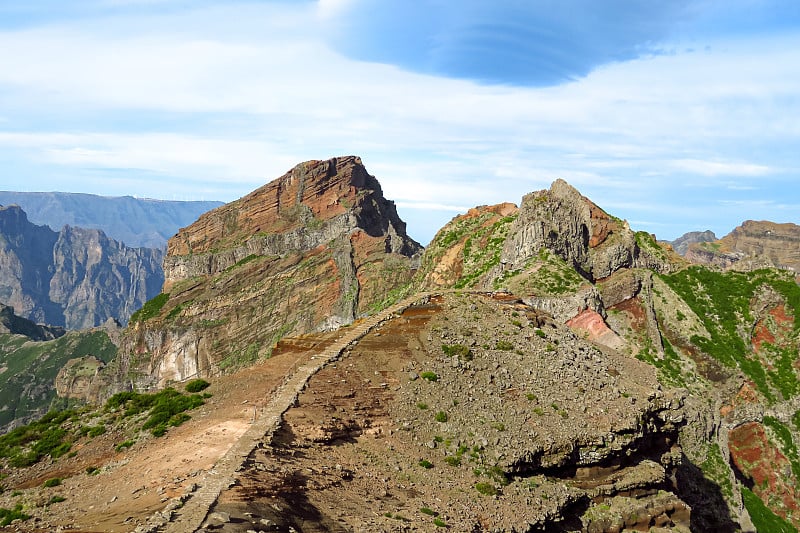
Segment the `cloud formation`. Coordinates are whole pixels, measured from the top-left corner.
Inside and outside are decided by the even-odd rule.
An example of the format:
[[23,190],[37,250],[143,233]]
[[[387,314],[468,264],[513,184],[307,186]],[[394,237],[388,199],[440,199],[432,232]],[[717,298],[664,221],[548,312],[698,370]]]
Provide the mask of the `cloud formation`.
[[[282,174],[299,161],[349,154],[361,155],[409,224],[411,235],[424,242],[460,208],[504,201],[518,202],[522,195],[563,177],[608,210],[668,239],[689,230],[709,228],[722,235],[746,218],[791,217],[792,211],[774,206],[800,204],[796,185],[800,131],[800,25],[765,18],[748,27],[738,19],[756,0],[673,2],[667,7],[640,7],[641,2],[576,2],[466,2],[457,10],[444,1],[325,0],[320,2],[218,2],[86,0],[46,9],[0,7],[0,48],[15,53],[0,55],[0,159],[4,169],[2,188],[231,200]],[[715,17],[731,21],[729,34],[707,22]]]

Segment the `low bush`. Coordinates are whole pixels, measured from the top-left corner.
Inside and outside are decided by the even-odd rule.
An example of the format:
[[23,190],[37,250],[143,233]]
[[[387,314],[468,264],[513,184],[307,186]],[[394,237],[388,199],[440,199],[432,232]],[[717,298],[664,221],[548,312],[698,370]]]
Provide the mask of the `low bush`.
[[203,379],[195,379],[186,383],[185,390],[190,393],[196,393],[200,392],[204,390],[210,386],[209,382]]

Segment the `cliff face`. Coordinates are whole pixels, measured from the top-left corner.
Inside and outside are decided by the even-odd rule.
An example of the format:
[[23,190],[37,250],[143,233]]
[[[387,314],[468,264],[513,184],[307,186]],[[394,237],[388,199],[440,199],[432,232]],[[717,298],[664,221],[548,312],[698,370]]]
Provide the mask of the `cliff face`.
[[163,253],[156,249],[140,248],[134,249],[107,238],[103,232],[66,226],[59,232],[29,222],[23,210],[17,206],[0,207],[0,301],[12,306],[18,314],[33,321],[74,329],[98,326],[112,317],[125,323],[132,312],[157,293],[163,279],[160,263]]
[[191,376],[219,373],[269,355],[275,341],[286,335],[325,330],[349,324],[408,283],[422,248],[405,234],[405,224],[399,219],[393,203],[384,198],[378,181],[366,171],[359,158],[350,156],[300,164],[281,177],[240,199],[205,214],[170,240],[164,264],[165,281],[162,295],[134,318],[124,338],[114,382],[124,381],[122,376],[138,376],[139,386],[148,387]]
[[800,226],[790,223],[780,223],[748,220],[721,239],[709,242],[690,245],[686,253],[686,258],[694,263],[714,265],[723,268],[732,268],[738,270],[750,270],[768,267],[774,267],[800,273]]

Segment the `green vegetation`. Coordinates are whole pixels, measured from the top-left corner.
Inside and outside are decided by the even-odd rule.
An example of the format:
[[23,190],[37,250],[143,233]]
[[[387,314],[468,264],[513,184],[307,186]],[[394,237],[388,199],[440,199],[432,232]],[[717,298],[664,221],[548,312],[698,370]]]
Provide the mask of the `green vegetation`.
[[461,464],[461,457],[459,456],[448,456],[446,457],[445,458],[445,462],[449,465],[455,467],[460,466]]
[[107,401],[105,407],[107,411],[124,409],[123,417],[130,417],[147,411],[149,415],[141,429],[150,429],[153,436],[162,436],[166,431],[168,426],[177,426],[191,418],[184,412],[200,406],[204,403],[203,397],[197,394],[185,395],[170,387],[156,393],[150,394],[145,394],[133,392],[124,392],[114,395]]
[[418,464],[422,467],[426,469],[430,469],[434,467],[433,463],[425,459],[421,459]]
[[94,438],[106,433],[106,428],[103,424],[96,426],[88,428],[88,429],[87,433],[89,437]]
[[429,508],[425,507],[423,507],[419,509],[421,513],[431,516],[438,516],[438,513]]
[[11,522],[18,519],[24,521],[28,520],[30,516],[22,512],[22,505],[18,504],[11,510],[3,508],[0,508],[0,526],[7,526],[11,524]]
[[429,407],[427,403],[422,402],[418,402],[416,405],[417,408],[421,410],[427,410]]
[[[562,296],[576,291],[587,281],[578,274],[575,269],[560,257],[543,247],[537,257],[532,258],[524,270],[507,273],[504,277],[516,277],[521,292],[531,293],[539,295]],[[498,280],[498,284],[502,281]]]
[[0,437],[0,457],[7,458],[10,465],[16,467],[25,467],[30,466],[40,461],[47,456],[56,459],[67,453],[71,447],[71,441],[75,437],[60,426],[77,413],[72,410],[66,411],[50,412],[39,420],[30,424],[16,428],[10,432]]
[[647,252],[653,256],[662,260],[667,261],[668,259],[667,255],[664,249],[657,243],[652,234],[644,231],[637,231],[635,235],[636,242],[640,249]]
[[100,469],[98,467],[92,466],[88,466],[85,471],[87,475],[96,475],[100,473]]
[[53,384],[58,373],[68,360],[92,355],[107,364],[115,357],[117,349],[104,330],[87,331],[72,331],[54,340],[38,342],[31,342],[26,338],[18,335],[0,334],[0,368],[5,369],[0,374],[0,426],[4,426],[15,420],[29,421],[46,413],[56,401],[56,394]]
[[66,498],[62,496],[58,495],[55,495],[50,498],[46,504],[46,505],[50,505],[61,502],[66,501]]
[[135,312],[134,312],[129,321],[130,323],[143,322],[156,317],[169,299],[170,295],[169,293],[161,293],[145,303],[142,308]]
[[495,350],[509,351],[514,349],[514,345],[510,342],[505,340],[498,340],[495,345]]
[[484,495],[490,496],[494,496],[498,494],[498,489],[492,483],[488,482],[479,482],[475,484],[475,489],[480,493]]
[[59,486],[62,484],[62,479],[57,477],[55,478],[51,478],[46,480],[43,484],[44,487],[49,488]]
[[473,354],[470,348],[462,344],[457,344],[449,345],[443,344],[442,347],[444,354],[450,357],[457,357],[461,360],[467,361],[471,361],[473,358]]
[[197,393],[202,391],[209,387],[211,383],[201,378],[197,378],[199,379],[194,379],[186,383],[185,390],[190,393]]
[[438,422],[443,423],[447,422],[449,418],[446,412],[442,411],[438,411],[435,415],[434,419]]
[[422,378],[430,382],[434,382],[438,381],[439,377],[435,372],[429,371],[425,371],[420,374]]
[[729,474],[730,468],[722,454],[718,444],[714,443],[708,447],[704,454],[705,458],[699,466],[705,477],[709,479],[718,485],[727,501],[733,502],[733,488]]
[[797,529],[789,522],[777,515],[766,506],[759,497],[746,487],[742,487],[742,495],[744,504],[758,532],[781,533],[797,533]]
[[135,441],[129,439],[117,445],[114,449],[118,452],[131,447],[135,444]]
[[440,518],[436,517],[438,518],[434,518],[433,523],[436,527],[448,527],[445,521],[444,521]]
[[741,369],[757,386],[760,392],[771,402],[775,401],[777,392],[786,399],[795,395],[800,388],[796,372],[791,365],[792,355],[774,347],[767,347],[767,351],[773,355],[775,370],[767,372],[763,364],[750,349],[747,329],[740,325],[753,323],[749,304],[760,286],[767,285],[783,296],[794,314],[794,332],[800,331],[800,288],[789,273],[771,269],[763,269],[747,273],[737,272],[716,272],[700,266],[693,266],[673,274],[661,275],[661,279],[686,302],[700,319],[711,337],[693,335],[690,340],[704,352],[728,367]]
[[669,386],[682,387],[686,387],[686,378],[682,368],[682,361],[680,357],[676,352],[671,344],[664,337],[663,341],[664,349],[664,355],[662,359],[658,357],[652,344],[648,339],[646,346],[636,354],[636,358],[655,366],[658,370],[659,381]]
[[796,485],[800,488],[800,456],[792,437],[790,429],[784,425],[776,418],[769,416],[764,416],[763,421],[764,425],[772,430],[779,442],[781,450],[790,462]]

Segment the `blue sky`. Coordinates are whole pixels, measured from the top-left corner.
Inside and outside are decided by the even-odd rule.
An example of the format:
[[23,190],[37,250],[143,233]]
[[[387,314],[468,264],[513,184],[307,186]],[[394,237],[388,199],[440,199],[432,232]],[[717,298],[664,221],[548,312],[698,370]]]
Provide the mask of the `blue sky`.
[[562,177],[609,212],[661,238],[672,239],[687,231],[711,229],[721,237],[747,218],[800,223],[800,3],[795,0],[713,0],[650,2],[626,0],[322,0],[316,1],[34,0],[0,2],[0,190],[63,191],[173,199],[233,200],[280,175],[300,161],[357,153],[394,201],[412,236],[425,244],[448,219],[475,205],[519,201],[523,195]]

